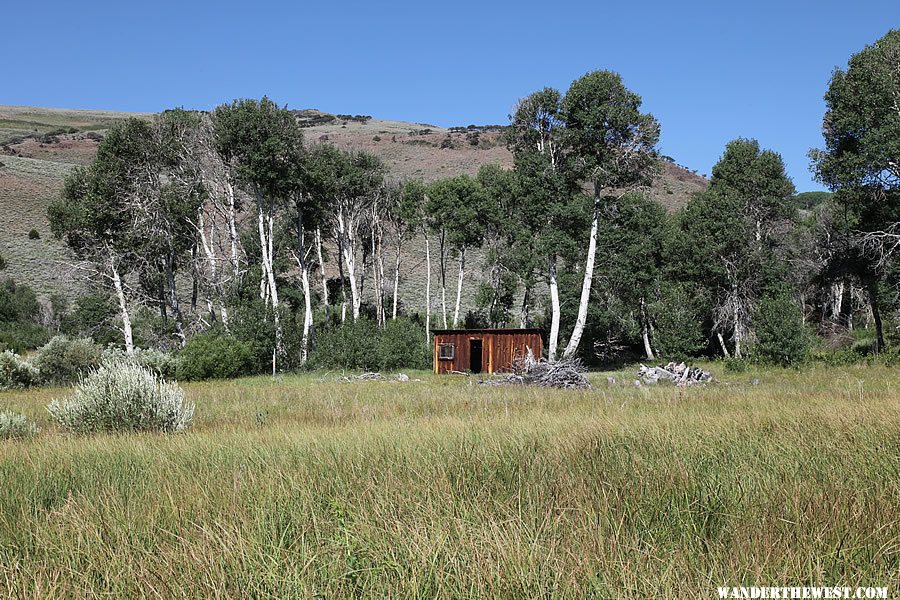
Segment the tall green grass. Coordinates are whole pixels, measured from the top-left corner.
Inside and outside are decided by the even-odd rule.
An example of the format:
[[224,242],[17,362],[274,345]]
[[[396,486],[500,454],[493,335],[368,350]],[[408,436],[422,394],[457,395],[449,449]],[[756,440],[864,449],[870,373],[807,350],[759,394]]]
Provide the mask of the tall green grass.
[[414,374],[421,381],[338,383],[321,374],[275,380],[260,378],[185,386],[197,407],[194,429],[184,435],[68,436],[54,429],[42,409],[47,399],[63,390],[0,393],[0,403],[37,419],[43,433],[29,441],[0,443],[0,596],[434,597],[712,597],[717,585],[888,585],[895,591],[900,583],[900,377],[895,370],[871,367],[826,371],[752,373],[704,388],[606,386],[605,375],[596,375],[597,388],[582,392],[480,386],[470,379]]

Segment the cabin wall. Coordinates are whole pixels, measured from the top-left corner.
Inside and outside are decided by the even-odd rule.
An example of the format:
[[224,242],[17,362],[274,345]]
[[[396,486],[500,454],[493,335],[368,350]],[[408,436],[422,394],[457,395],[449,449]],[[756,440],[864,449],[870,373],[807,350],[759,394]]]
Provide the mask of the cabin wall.
[[[482,371],[490,373],[511,371],[515,359],[524,357],[530,347],[536,358],[540,358],[543,351],[542,339],[539,333],[525,333],[503,332],[499,333],[483,332],[461,332],[457,333],[443,333],[434,335],[433,356],[434,373],[463,372],[470,370],[471,362],[469,340],[482,340]],[[438,360],[438,346],[446,343],[453,343],[455,348],[454,358],[450,360]]]

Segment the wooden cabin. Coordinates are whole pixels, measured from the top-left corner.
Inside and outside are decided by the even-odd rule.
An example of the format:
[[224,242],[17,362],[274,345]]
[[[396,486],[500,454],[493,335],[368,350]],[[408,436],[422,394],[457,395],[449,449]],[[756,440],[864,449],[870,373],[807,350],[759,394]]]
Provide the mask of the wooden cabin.
[[530,349],[534,356],[539,359],[543,351],[543,343],[539,329],[509,329],[496,328],[492,329],[432,329],[434,339],[433,356],[433,365],[435,374],[454,372],[490,373],[511,371],[514,360],[524,358]]

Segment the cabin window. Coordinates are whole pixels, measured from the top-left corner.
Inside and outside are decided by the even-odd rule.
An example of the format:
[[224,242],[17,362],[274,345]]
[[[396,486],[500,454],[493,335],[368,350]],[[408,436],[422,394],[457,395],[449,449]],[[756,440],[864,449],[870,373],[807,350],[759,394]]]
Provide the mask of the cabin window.
[[438,356],[439,360],[453,360],[455,356],[455,348],[454,344],[450,343],[442,343],[438,345]]

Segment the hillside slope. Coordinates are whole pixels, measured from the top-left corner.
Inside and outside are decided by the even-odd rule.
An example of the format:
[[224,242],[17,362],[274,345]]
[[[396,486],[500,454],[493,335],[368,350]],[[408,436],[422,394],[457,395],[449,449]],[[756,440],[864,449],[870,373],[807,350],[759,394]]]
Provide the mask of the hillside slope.
[[[59,194],[65,175],[76,165],[88,164],[93,158],[105,130],[116,122],[130,117],[151,118],[151,114],[0,106],[0,204],[0,253],[9,264],[5,274],[30,285],[43,295],[58,291],[72,297],[84,285],[80,273],[69,265],[71,258],[62,243],[51,237],[45,208]],[[442,128],[433,125],[331,114],[313,110],[294,111],[303,125],[307,143],[326,142],[345,148],[367,150],[381,157],[393,178],[417,177],[428,180],[461,174],[475,174],[482,165],[493,163],[510,166],[513,159],[501,140],[501,128],[496,126]],[[653,198],[671,210],[675,210],[706,185],[705,179],[675,164],[666,161],[651,190]],[[412,240],[404,254],[404,282],[401,288],[401,296],[413,310],[424,302],[424,261],[422,240]],[[466,305],[470,304],[481,269],[477,255],[469,260],[473,280],[466,285]],[[36,229],[41,237],[35,241],[28,238],[30,229]],[[433,302],[438,305],[438,295],[435,291]]]

